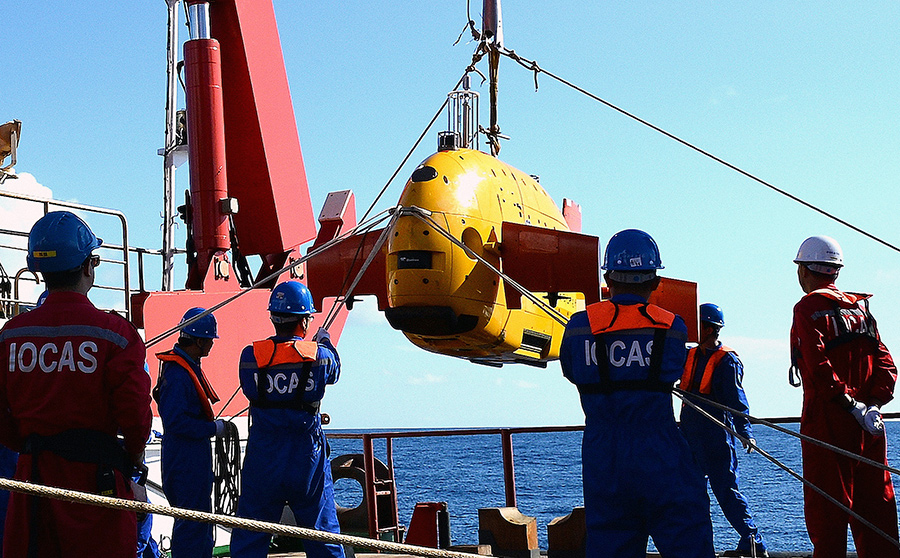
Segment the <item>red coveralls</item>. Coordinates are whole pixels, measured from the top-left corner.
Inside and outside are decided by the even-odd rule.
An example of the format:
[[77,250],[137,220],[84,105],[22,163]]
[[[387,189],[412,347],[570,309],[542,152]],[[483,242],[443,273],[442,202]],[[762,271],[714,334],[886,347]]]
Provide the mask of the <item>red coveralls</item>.
[[[27,445],[41,442],[31,435],[46,436],[61,434],[56,443],[66,443],[82,439],[72,433],[75,428],[90,432],[103,440],[113,440],[118,431],[124,436],[126,459],[137,462],[151,431],[150,379],[144,368],[145,347],[135,328],[121,317],[97,310],[85,296],[75,292],[53,292],[40,307],[11,319],[0,331],[0,442],[17,451],[27,451]],[[5,556],[28,556],[29,541],[36,545],[38,557],[135,557],[137,536],[135,513],[11,493],[3,552]],[[132,498],[130,479],[117,469],[62,458],[54,449],[20,454],[15,479],[94,493],[106,482],[115,483],[114,496]],[[78,444],[69,451],[83,451],[84,444]],[[36,527],[36,534],[30,537],[29,527]],[[103,477],[102,470],[113,471]]]
[[[801,375],[803,386],[803,408],[801,420],[801,433],[879,462],[887,463],[885,436],[873,436],[864,431],[853,417],[834,399],[845,393],[868,406],[877,400],[884,404],[892,399],[897,371],[891,356],[878,335],[874,320],[868,312],[867,295],[841,292],[833,284],[807,294],[795,305],[791,335],[792,358]],[[898,534],[897,510],[890,474],[807,442],[802,442],[804,477],[897,540]],[[845,557],[846,553],[846,535],[848,520],[860,558],[879,558],[900,557],[900,550],[881,536],[864,526],[811,489],[804,488],[805,516],[815,558]]]

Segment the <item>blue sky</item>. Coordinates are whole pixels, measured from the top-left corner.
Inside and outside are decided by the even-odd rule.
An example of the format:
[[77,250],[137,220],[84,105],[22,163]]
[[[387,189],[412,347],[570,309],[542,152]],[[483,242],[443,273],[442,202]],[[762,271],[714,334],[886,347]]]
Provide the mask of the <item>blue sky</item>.
[[[896,26],[900,13],[897,2],[716,2],[712,1],[599,3],[508,0],[502,4],[506,46],[548,70],[790,192],[896,244],[900,162]],[[872,306],[888,348],[900,348],[900,297],[894,288],[900,275],[900,255],[711,161],[542,75],[535,93],[532,73],[505,59],[501,62],[500,125],[507,136],[500,158],[540,179],[557,203],[567,196],[583,205],[584,231],[605,240],[622,228],[642,228],[657,238],[667,275],[698,282],[701,302],[716,302],[725,310],[724,342],[739,351],[746,368],[745,384],[753,413],[760,416],[799,415],[801,392],[787,385],[788,339],[792,306],[801,295],[792,260],[801,241],[812,234],[830,234],[842,243],[847,265],[837,284],[848,290],[875,292]],[[5,78],[0,93],[0,122],[15,118],[25,122],[17,171],[30,173],[58,198],[119,209],[128,214],[133,242],[158,249],[161,202],[165,80],[165,1],[154,2],[14,4],[5,7]],[[469,63],[475,45],[467,39],[453,46],[467,19],[464,0],[318,3],[276,0],[275,5],[314,208],[317,212],[330,190],[354,189],[360,214],[372,201]],[[419,351],[373,310],[374,302],[357,305],[341,343],[344,377],[328,391],[324,407],[338,427],[387,427],[579,424],[583,419],[576,393],[553,363],[545,371],[516,365],[495,370]],[[433,129],[377,207],[393,205],[412,169],[435,149],[437,129]],[[473,0],[472,16],[477,19],[481,3]]]

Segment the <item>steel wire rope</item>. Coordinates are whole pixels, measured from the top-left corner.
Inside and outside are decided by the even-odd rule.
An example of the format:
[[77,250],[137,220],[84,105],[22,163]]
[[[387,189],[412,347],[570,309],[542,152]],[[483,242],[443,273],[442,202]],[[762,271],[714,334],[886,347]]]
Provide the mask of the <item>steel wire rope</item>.
[[[374,217],[367,223],[362,223],[310,252],[306,255],[264,278],[247,288],[236,293],[230,297],[188,320],[181,323],[158,335],[145,343],[145,347],[149,348],[162,340],[205,316],[226,305],[261,285],[279,276],[286,271],[303,263],[307,260],[326,250],[362,229],[367,230],[376,226],[386,219],[390,210],[385,210]],[[221,415],[236,396],[241,387],[238,386],[216,416],[216,419]]]
[[900,548],[900,540],[895,539],[858,514],[832,496],[826,493],[824,489],[817,486],[761,448],[749,439],[739,434],[732,428],[716,418],[690,400],[684,395],[694,395],[674,387],[672,392],[684,402],[706,418],[730,433],[751,449],[759,453],[774,464],[816,492],[821,496],[864,525],[899,548]]
[[455,245],[463,249],[469,257],[477,260],[486,266],[504,280],[514,287],[519,293],[527,298],[560,324],[564,326],[568,323],[568,319],[564,315],[536,296],[520,284],[498,269],[484,258],[476,253],[463,243],[446,231],[421,208],[413,206],[411,207],[402,209],[401,213],[415,216],[427,224]]
[[878,468],[900,476],[900,470],[849,451],[820,440],[811,437],[798,432],[794,432],[764,419],[758,418],[729,407],[698,394],[687,392],[678,388],[673,388],[673,391],[684,396],[701,400],[705,403],[720,409],[748,419],[752,423],[767,426],[775,430],[831,451],[838,454]]
[[[340,299],[340,306],[346,304],[347,299],[351,297],[355,288],[361,280],[364,274],[387,239],[389,234],[393,229],[400,214],[399,206],[389,210],[392,214],[391,218],[379,236],[350,286]],[[337,315],[334,305],[331,312],[327,316],[323,327],[327,330]]]
[[622,114],[683,145],[772,190],[849,228],[854,231],[900,253],[900,248],[852,224],[847,221],[796,196],[713,154],[618,106],[586,90],[575,84],[540,67],[536,61],[526,59],[520,56],[513,51],[502,47],[498,47],[500,53],[516,62],[523,67],[530,70],[534,73],[535,88],[538,88],[538,75],[542,73],[555,80]]
[[[387,190],[412,155],[422,142],[428,132],[440,116],[450,101],[447,97],[444,101],[429,122],[405,156],[387,182],[363,214],[362,219],[366,218]],[[481,44],[479,44],[472,56],[472,62],[466,68],[466,70],[453,87],[452,92],[458,88],[472,71],[482,75],[474,66],[484,55]]]
[[[414,143],[395,170],[364,213],[362,219],[366,218],[393,182],[399,173],[409,160],[428,132],[448,105],[449,99],[446,98]],[[478,72],[475,65],[483,55],[481,52],[481,45],[479,45],[472,57],[472,61],[453,88],[455,91],[464,81],[466,76],[471,72]],[[337,313],[349,297],[345,295],[335,300],[326,317],[326,322],[329,326],[333,321]],[[359,253],[359,248],[351,264],[351,269]],[[349,275],[348,273],[341,288],[343,288]]]
[[341,235],[324,244],[278,270],[259,280],[249,287],[238,292],[194,317],[179,324],[145,342],[145,347],[149,348],[171,335],[192,324],[203,317],[229,304],[238,298],[266,283],[278,277],[283,273],[301,264],[342,241],[348,236],[355,234],[360,230],[372,228],[388,218],[388,209],[371,218],[370,222],[360,224]]
[[174,518],[219,525],[227,527],[281,535],[304,539],[371,549],[382,552],[440,558],[472,558],[475,554],[398,543],[362,537],[327,532],[296,526],[249,519],[125,499],[115,498],[10,479],[0,478],[0,489],[63,501],[86,504],[111,509],[124,510],[170,516]]

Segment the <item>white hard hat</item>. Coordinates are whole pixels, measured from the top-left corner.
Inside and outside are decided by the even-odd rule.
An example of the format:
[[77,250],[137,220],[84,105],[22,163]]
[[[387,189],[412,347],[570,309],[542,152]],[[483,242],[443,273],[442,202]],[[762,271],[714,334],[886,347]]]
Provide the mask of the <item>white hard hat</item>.
[[831,275],[836,274],[843,265],[842,250],[840,246],[836,240],[827,236],[818,235],[807,238],[801,245],[798,251],[797,257],[793,260],[794,263],[803,264],[812,271]]

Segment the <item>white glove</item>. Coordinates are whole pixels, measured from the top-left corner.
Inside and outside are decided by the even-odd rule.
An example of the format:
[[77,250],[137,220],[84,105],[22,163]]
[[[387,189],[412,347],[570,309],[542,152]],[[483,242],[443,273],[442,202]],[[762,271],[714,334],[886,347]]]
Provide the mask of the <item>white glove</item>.
[[754,449],[753,449],[756,445],[756,440],[753,438],[749,438],[747,442],[741,440],[742,445],[745,450],[746,450],[748,454],[754,451]]
[[865,430],[874,435],[879,436],[884,434],[884,425],[882,416],[878,407],[872,404],[865,412],[864,417],[864,424],[863,426]]
[[320,341],[327,340],[330,344],[330,335],[328,331],[324,327],[320,327],[316,333],[313,338],[314,341]]
[[856,420],[863,429],[866,429],[865,420],[865,415],[867,410],[867,406],[863,403],[851,398],[851,406],[848,410],[850,413]]
[[220,437],[224,434],[225,428],[225,421],[222,419],[217,419],[214,421],[215,425],[215,436]]

